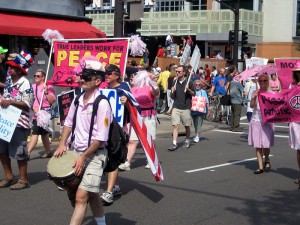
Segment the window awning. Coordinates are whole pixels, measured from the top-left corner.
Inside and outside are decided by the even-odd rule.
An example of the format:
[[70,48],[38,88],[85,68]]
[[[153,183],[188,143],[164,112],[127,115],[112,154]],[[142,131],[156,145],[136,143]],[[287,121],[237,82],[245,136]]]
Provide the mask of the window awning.
[[0,13],[0,34],[10,35],[25,36],[31,36],[42,37],[43,32],[47,29],[57,30],[67,39],[72,39],[95,38],[105,38],[106,34],[100,30],[94,27],[85,21],[73,21],[64,19],[45,17],[29,15],[18,15],[6,13]]

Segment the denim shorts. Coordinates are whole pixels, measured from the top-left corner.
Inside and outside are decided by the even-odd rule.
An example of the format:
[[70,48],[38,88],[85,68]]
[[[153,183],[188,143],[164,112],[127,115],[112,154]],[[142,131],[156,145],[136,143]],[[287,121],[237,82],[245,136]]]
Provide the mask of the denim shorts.
[[30,129],[20,128],[22,127],[16,127],[10,142],[9,143],[1,139],[0,140],[0,154],[8,154],[10,158],[12,158],[18,160],[27,160],[28,156],[27,141],[27,139],[30,133]]

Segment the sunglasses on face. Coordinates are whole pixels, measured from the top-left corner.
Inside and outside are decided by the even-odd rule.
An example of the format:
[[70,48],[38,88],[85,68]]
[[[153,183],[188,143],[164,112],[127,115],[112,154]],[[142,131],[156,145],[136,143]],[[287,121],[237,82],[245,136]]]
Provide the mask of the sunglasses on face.
[[34,78],[40,78],[42,76],[40,75],[34,75]]
[[263,83],[261,82],[265,83],[269,81],[268,80],[259,80],[259,83]]
[[195,84],[195,86],[200,86],[202,84]]
[[94,77],[83,75],[79,77],[81,78],[79,79],[86,81],[84,82],[89,82],[95,79],[92,78]]

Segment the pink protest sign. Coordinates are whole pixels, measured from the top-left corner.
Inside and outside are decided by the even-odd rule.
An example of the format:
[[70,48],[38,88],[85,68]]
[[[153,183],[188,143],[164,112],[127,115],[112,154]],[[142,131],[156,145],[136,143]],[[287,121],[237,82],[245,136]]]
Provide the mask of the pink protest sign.
[[69,87],[76,87],[78,86],[75,80],[75,76],[74,67],[78,65],[80,59],[84,57],[95,56],[105,67],[109,64],[114,64],[120,67],[121,74],[123,72],[126,66],[127,50],[128,43],[126,39],[125,41],[103,42],[93,43],[63,42],[56,42],[53,44],[54,50],[54,72],[52,78],[46,83],[58,86]]
[[288,89],[292,81],[292,70],[296,69],[298,66],[296,65],[300,65],[300,58],[293,58],[289,59],[285,58],[275,58],[274,61],[278,69],[277,74],[280,81],[283,89]]
[[259,92],[258,98],[260,106],[263,122],[268,123],[279,123],[300,122],[300,86],[296,86],[291,89],[284,90],[280,93],[275,94],[268,92],[263,93]]

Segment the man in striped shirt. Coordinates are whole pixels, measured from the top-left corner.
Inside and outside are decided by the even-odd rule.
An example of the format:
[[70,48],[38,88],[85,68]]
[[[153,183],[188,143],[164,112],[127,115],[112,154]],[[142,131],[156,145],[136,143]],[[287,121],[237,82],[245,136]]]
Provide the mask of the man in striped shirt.
[[[0,140],[0,158],[5,174],[4,179],[0,180],[0,188],[8,187],[12,190],[19,190],[30,187],[27,178],[27,159],[28,155],[27,146],[27,139],[30,132],[30,109],[32,108],[33,100],[33,90],[31,85],[27,78],[24,77],[28,74],[26,70],[33,61],[32,56],[23,50],[15,59],[7,62],[10,76],[7,80],[5,85],[4,94],[0,104],[1,108],[6,108],[10,105],[22,110],[21,114],[11,140],[9,143],[1,139]],[[14,184],[14,175],[12,171],[10,158],[17,159],[19,170],[19,180]]]

